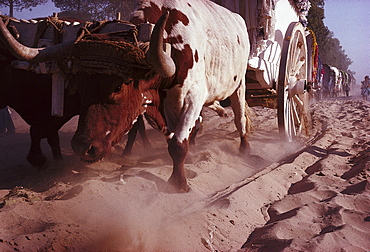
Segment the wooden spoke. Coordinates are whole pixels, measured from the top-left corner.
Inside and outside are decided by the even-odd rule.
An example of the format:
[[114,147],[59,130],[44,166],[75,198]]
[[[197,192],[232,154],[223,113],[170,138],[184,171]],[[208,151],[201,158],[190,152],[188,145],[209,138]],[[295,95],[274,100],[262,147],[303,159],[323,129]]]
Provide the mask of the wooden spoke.
[[292,75],[296,76],[300,73],[299,72],[302,68],[305,63],[306,65],[305,57],[304,59],[297,61],[297,63],[295,65],[293,69],[293,73]]
[[307,94],[304,85],[307,80],[307,48],[305,34],[303,26],[299,23],[292,23],[287,30],[285,37],[291,39],[285,39],[283,45],[279,72],[278,85],[278,119],[279,129],[283,137],[289,141],[291,141],[296,137],[308,132],[305,128],[309,127],[310,120],[308,117],[308,103]]
[[297,96],[294,96],[292,97],[295,103],[299,109],[303,109],[304,107],[304,103],[300,98],[300,97],[296,95]]
[[294,120],[294,124],[296,125],[300,125],[300,119],[299,114],[297,108],[294,103],[290,106],[292,106],[292,115]]

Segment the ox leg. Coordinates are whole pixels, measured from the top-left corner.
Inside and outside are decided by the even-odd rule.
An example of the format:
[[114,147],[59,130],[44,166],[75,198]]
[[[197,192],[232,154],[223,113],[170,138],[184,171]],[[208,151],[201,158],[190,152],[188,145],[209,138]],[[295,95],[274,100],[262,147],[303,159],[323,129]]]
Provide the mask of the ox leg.
[[239,149],[241,153],[248,153],[250,149],[250,146],[248,142],[247,137],[249,127],[249,123],[246,116],[245,108],[246,104],[245,97],[245,85],[243,79],[242,81],[243,83],[240,85],[230,97],[231,102],[231,106],[234,113],[234,122],[238,131],[239,131],[240,136],[241,140],[240,149]]
[[[173,161],[173,171],[171,176],[169,180],[169,183],[176,187],[179,192],[188,192],[190,189],[187,183],[185,173],[185,159],[188,153],[189,147],[189,136],[196,124],[196,122],[200,115],[204,102],[203,97],[199,97],[195,98],[198,94],[202,94],[204,92],[196,92],[199,90],[194,90],[193,89],[194,93],[189,92],[190,99],[185,98],[185,102],[182,107],[180,114],[176,117],[176,112],[172,114],[172,118],[179,118],[176,122],[176,128],[174,131],[170,129],[174,134],[172,138],[168,142],[168,150],[171,157]],[[166,120],[170,114],[170,113],[166,114]],[[171,112],[170,110],[165,112]]]
[[[166,121],[161,113],[158,108],[158,104],[157,103],[153,103],[152,105],[147,107],[146,111],[144,114],[145,117],[150,126],[156,129],[161,131],[165,136],[168,136],[170,133],[167,127]],[[153,95],[152,95],[153,97],[155,96]],[[159,99],[159,98],[160,97],[156,98]]]
[[195,145],[195,139],[198,134],[202,129],[202,122],[203,118],[202,115],[200,115],[195,124],[195,126],[192,131],[190,135],[190,142],[189,140],[190,145]]
[[227,114],[225,109],[221,105],[219,101],[215,101],[214,103],[208,106],[208,108],[212,109],[213,110],[221,117],[227,117]]
[[47,160],[45,156],[43,155],[40,144],[41,144],[41,140],[42,138],[37,129],[35,131],[35,127],[31,125],[30,130],[31,144],[29,152],[27,156],[27,160],[31,165],[36,166],[42,166],[46,161]]
[[58,131],[54,131],[47,135],[47,141],[49,145],[51,148],[53,155],[54,160],[62,160],[62,156],[60,146],[60,141],[58,133]]
[[[133,126],[130,130],[128,134],[128,139],[124,150],[122,154],[122,156],[125,156],[130,155],[133,147],[133,145],[135,141],[137,133],[139,126],[139,121],[136,121]],[[140,115],[139,118],[141,117]]]
[[124,150],[122,154],[122,156],[125,156],[130,155],[135,141],[138,130],[140,134],[144,144],[144,148],[151,148],[151,145],[147,137],[145,130],[145,125],[142,114],[137,119],[133,126],[130,130],[128,134],[128,138],[125,149]]
[[145,128],[145,124],[143,119],[143,115],[140,115],[137,120],[138,126],[138,130],[143,141],[144,147],[145,149],[149,148],[153,148],[152,147],[148,139]]
[[173,172],[168,182],[176,188],[180,192],[188,192],[190,189],[187,183],[185,172],[184,163],[185,165],[185,159],[188,152],[189,146],[188,140],[184,140],[183,142],[177,141],[179,140],[175,137],[171,138],[173,139],[168,140],[168,150],[171,157],[173,161]]

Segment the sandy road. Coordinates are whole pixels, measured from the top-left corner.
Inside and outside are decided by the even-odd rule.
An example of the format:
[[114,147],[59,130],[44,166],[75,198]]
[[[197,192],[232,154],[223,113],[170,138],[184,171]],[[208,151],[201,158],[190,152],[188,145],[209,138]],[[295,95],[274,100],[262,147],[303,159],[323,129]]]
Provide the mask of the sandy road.
[[[253,131],[250,137],[252,152],[248,157],[237,155],[238,141],[232,117],[221,118],[206,110],[204,127],[186,162],[186,166],[191,192],[184,194],[168,194],[163,189],[170,174],[172,165],[167,153],[164,138],[152,129],[147,130],[154,149],[144,150],[140,140],[135,147],[133,156],[126,158],[120,156],[124,142],[113,148],[113,153],[102,162],[88,165],[81,163],[70,150],[69,143],[76,125],[76,118],[62,128],[61,133],[64,161],[57,164],[51,161],[49,169],[40,171],[29,166],[24,159],[28,149],[28,137],[27,128],[18,117],[14,119],[19,133],[0,140],[0,196],[4,204],[0,210],[0,249],[4,251],[228,251],[246,250],[257,251],[370,251],[370,228],[369,224],[370,208],[369,180],[370,158],[370,104],[359,100],[331,99],[314,104],[311,108],[315,131],[309,144],[281,142],[277,134],[276,111],[262,108],[254,108]],[[44,151],[48,155],[47,145],[43,144]]]

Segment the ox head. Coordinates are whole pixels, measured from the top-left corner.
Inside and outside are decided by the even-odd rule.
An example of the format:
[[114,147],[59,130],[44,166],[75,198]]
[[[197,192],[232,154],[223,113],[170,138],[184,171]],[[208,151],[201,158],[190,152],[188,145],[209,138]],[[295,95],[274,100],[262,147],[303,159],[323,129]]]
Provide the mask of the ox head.
[[80,156],[82,160],[89,162],[95,162],[105,157],[110,151],[112,146],[121,141],[124,134],[130,130],[137,117],[143,112],[145,100],[142,94],[142,91],[138,85],[136,80],[113,75],[79,73],[74,76],[72,81],[77,84],[77,88],[81,101],[80,115],[77,130],[72,139],[72,147],[76,155]]
[[[168,18],[168,13],[165,13],[157,22],[153,31],[148,51],[145,55],[141,50],[143,57],[139,57],[139,63],[136,58],[137,66],[133,66],[127,67],[117,75],[113,74],[101,73],[98,71],[84,71],[83,67],[76,73],[72,76],[71,84],[76,85],[81,101],[80,116],[78,124],[78,128],[72,140],[72,147],[75,153],[83,160],[89,162],[93,162],[103,159],[110,151],[112,146],[122,140],[123,135],[129,131],[136,119],[145,110],[145,98],[143,94],[145,90],[151,88],[150,84],[155,80],[163,77],[168,78],[175,74],[176,68],[174,63],[170,56],[163,51],[163,38],[164,28]],[[1,19],[0,22],[0,35],[3,41],[9,47],[9,51],[15,56],[20,59],[35,63],[70,58],[79,57],[78,52],[82,48],[75,49],[82,46],[81,45],[70,42],[60,44],[46,48],[30,48],[20,44],[7,30]],[[140,50],[131,44],[131,51]]]

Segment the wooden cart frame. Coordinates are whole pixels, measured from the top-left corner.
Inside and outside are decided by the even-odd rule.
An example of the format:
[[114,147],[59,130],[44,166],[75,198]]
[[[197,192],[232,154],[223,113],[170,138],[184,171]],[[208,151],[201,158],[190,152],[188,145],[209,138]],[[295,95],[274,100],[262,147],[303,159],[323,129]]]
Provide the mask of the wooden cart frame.
[[310,5],[309,1],[277,0],[243,0],[239,1],[225,0],[216,0],[214,1],[239,14],[246,20],[251,46],[251,52],[247,72],[247,87],[246,98],[249,106],[262,106],[277,109],[278,127],[283,137],[290,141],[303,134],[308,135],[311,123],[308,108],[309,103],[308,88],[309,74],[312,64],[307,45],[307,37],[309,33],[304,26],[307,22],[306,17]]

